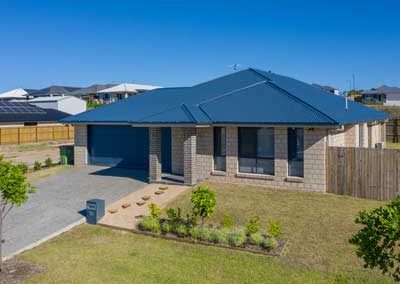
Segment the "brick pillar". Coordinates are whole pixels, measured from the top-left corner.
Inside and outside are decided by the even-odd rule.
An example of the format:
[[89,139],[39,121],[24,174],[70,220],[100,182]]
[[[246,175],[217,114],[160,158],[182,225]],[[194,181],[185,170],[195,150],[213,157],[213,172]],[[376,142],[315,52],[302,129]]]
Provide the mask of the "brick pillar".
[[184,183],[187,185],[191,185],[195,184],[197,180],[196,175],[196,128],[192,127],[188,127],[183,129],[184,145],[183,149],[184,157]]
[[162,177],[161,172],[161,128],[157,127],[150,127],[149,130],[149,182],[155,182],[160,181]]
[[229,176],[234,176],[237,174],[238,170],[238,128],[236,127],[228,126],[226,129],[226,170]]
[[87,163],[87,140],[88,142],[87,133],[87,125],[83,125],[77,124],[75,125],[74,126],[74,134],[75,132],[74,141],[74,165],[86,165]]
[[287,132],[287,128],[279,127],[278,127],[274,129],[275,141],[274,146],[275,144],[275,164],[274,164],[276,180],[280,182],[284,181],[288,175],[288,155]]

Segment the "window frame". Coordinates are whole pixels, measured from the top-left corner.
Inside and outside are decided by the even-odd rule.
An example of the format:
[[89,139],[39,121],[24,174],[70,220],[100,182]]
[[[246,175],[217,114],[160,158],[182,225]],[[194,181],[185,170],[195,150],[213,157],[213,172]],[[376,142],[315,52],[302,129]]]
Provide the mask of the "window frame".
[[[213,127],[213,171],[227,172],[226,171],[226,156],[227,136],[227,131],[226,127]],[[216,162],[218,158],[220,158],[224,160],[222,168],[218,168],[217,166],[218,166]],[[219,131],[221,131],[219,135],[220,139],[220,143],[218,146],[216,139],[217,135],[215,134]],[[222,143],[224,143],[225,153],[223,153],[222,149],[223,148]],[[219,151],[216,151],[217,148],[221,148]],[[222,134],[222,131],[224,131],[225,135]],[[222,139],[224,135],[225,139]],[[216,152],[220,152],[218,154],[218,156]]]
[[[271,127],[238,127],[238,173],[243,174],[249,174],[264,175],[275,176],[275,155],[276,157],[275,148],[275,128]],[[272,130],[273,144],[273,155],[269,157],[265,156],[259,155],[258,151],[259,149],[258,145],[259,139],[259,129],[267,129]],[[243,142],[242,140],[243,138],[241,132],[244,131],[255,131],[255,140],[250,142],[255,146],[253,150],[254,154],[243,154],[242,147]],[[247,159],[255,159],[255,166],[251,167],[252,171],[241,171],[240,162],[240,158]],[[261,161],[272,161],[272,171],[269,173],[261,173],[257,172],[257,170]]]
[[[288,128],[287,131],[287,163],[288,171],[287,173],[288,177],[304,178],[304,133],[305,133],[303,128]],[[301,162],[301,175],[293,175],[291,172],[291,166],[293,166],[294,162]],[[302,153],[300,157],[299,157],[298,153],[299,151],[297,143],[298,139],[298,131],[300,131],[301,129],[302,135],[302,148],[300,152]],[[291,156],[291,152],[293,151],[291,140],[290,142],[291,137],[294,137],[289,133],[294,130],[295,135],[295,139],[296,145],[295,154]]]

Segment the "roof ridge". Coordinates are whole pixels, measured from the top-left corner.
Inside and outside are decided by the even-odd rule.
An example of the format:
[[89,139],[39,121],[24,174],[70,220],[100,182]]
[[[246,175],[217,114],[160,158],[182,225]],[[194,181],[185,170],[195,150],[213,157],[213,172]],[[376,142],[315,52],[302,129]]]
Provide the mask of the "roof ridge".
[[319,114],[323,116],[334,123],[338,124],[338,122],[334,119],[328,115],[319,110],[313,106],[294,95],[277,85],[272,82],[274,81],[270,79],[266,76],[261,73],[258,70],[251,68],[248,69],[263,77],[269,79],[269,80],[265,82],[283,93],[288,96],[295,101],[302,104],[306,107]]
[[196,104],[195,105],[199,107],[200,106],[203,104],[220,99],[221,98],[228,96],[240,91],[262,84],[267,82],[267,80],[265,80],[263,81],[258,82],[247,86],[239,88],[217,96],[209,99],[207,99]]

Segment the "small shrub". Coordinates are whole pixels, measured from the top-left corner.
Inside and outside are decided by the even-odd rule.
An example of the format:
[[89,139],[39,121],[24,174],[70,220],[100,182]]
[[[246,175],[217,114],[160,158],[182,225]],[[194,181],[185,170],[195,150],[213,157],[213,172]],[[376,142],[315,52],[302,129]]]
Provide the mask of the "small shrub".
[[269,222],[268,234],[273,237],[275,238],[279,238],[282,235],[281,224],[277,221],[273,219],[270,219]]
[[207,186],[200,186],[195,190],[193,191],[191,196],[191,200],[193,207],[193,215],[201,218],[201,225],[205,224],[204,223],[205,218],[211,217],[215,210],[216,206],[216,200],[214,192]]
[[150,211],[150,215],[152,218],[159,219],[159,218],[161,214],[161,210],[156,204],[152,203],[148,205],[149,211]]
[[210,235],[212,242],[213,242],[221,244],[228,244],[228,236],[230,231],[226,229],[216,229],[211,232],[211,237]]
[[200,233],[199,231],[200,237],[199,235],[200,239],[200,240],[205,241],[207,241],[212,242],[211,233],[213,229],[200,227]]
[[252,234],[249,236],[249,240],[250,244],[258,246],[262,244],[264,240],[264,237],[259,233],[254,233],[256,234]]
[[188,235],[188,230],[185,224],[180,224],[174,229],[176,230],[174,230],[176,234],[180,237],[184,237]]
[[250,218],[247,224],[246,229],[247,234],[249,235],[253,234],[258,233],[260,232],[261,228],[260,218],[257,216]]
[[196,239],[199,240],[201,235],[200,230],[201,232],[201,228],[199,227],[194,227],[190,229],[189,230],[189,234],[192,239]]
[[34,164],[34,170],[36,171],[41,170],[42,166],[40,162],[39,161],[35,161]]
[[53,164],[53,162],[51,158],[49,156],[45,161],[45,166],[47,167],[51,167]]
[[26,164],[22,163],[18,164],[18,166],[24,175],[25,174],[28,172],[28,166]]
[[232,228],[234,226],[234,222],[232,218],[229,214],[224,214],[223,218],[220,224],[222,228]]
[[228,241],[231,246],[237,247],[244,246],[242,245],[246,242],[246,238],[247,239],[245,230],[241,229],[237,229],[230,232],[228,236]]
[[269,250],[275,249],[278,245],[278,243],[276,239],[274,238],[266,238],[261,244],[262,247]]
[[168,219],[172,221],[180,221],[182,220],[181,213],[181,208],[173,209],[174,208],[170,208],[166,211]]
[[173,227],[171,223],[167,221],[166,222],[162,222],[161,225],[161,232],[165,234],[173,232]]
[[142,219],[139,224],[139,229],[143,230],[144,231],[149,231],[155,233],[160,233],[161,229],[160,223],[158,219],[151,217],[147,216]]

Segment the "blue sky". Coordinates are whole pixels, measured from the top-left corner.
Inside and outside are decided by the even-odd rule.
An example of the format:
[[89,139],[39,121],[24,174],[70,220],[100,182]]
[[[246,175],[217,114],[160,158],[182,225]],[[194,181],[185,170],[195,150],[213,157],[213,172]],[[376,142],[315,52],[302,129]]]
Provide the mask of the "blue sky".
[[352,74],[356,74],[356,87],[369,88],[381,84],[400,85],[400,1],[266,1],[100,1],[40,1],[1,0],[0,5],[0,92],[16,87],[39,88],[52,84],[83,86],[94,83],[131,82],[171,86],[190,85],[232,72],[228,65],[238,63],[244,67],[254,67],[294,77],[304,81],[332,85],[342,89],[348,89]]

